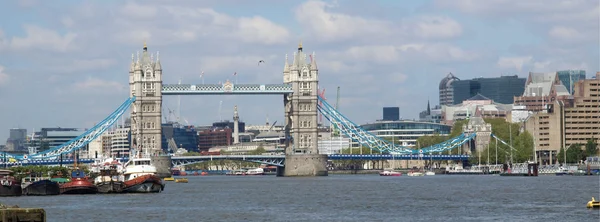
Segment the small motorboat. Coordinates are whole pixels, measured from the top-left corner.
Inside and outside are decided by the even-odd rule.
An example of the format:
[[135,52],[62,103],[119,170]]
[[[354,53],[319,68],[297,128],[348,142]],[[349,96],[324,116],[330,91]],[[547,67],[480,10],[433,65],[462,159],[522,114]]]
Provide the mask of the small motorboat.
[[188,183],[188,179],[186,178],[179,178],[174,181],[177,183]]
[[411,176],[423,176],[425,175],[421,172],[417,172],[419,171],[415,172],[412,171],[410,172],[406,175]]
[[381,172],[378,174],[381,176],[402,176],[402,173],[400,172],[390,171],[386,170]]
[[591,200],[591,201],[588,202],[586,206],[588,208],[600,209],[600,201],[596,201],[593,196]]
[[168,178],[164,178],[164,181],[175,181],[175,178],[171,177],[166,177]]
[[434,176],[435,174],[435,172],[431,171],[427,171],[426,173],[425,171],[425,176]]

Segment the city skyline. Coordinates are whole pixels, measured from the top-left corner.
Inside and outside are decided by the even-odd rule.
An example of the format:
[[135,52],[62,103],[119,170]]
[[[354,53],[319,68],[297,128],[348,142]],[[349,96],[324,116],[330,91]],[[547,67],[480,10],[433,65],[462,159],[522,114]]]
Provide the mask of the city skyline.
[[[204,72],[204,83],[216,83],[228,80],[243,83],[282,83],[285,54],[291,57],[300,39],[308,53],[315,51],[320,70],[320,86],[326,89],[326,97],[333,102],[336,87],[341,86],[340,112],[357,123],[371,122],[381,117],[381,107],[398,105],[402,117],[413,119],[426,107],[428,98],[437,105],[438,83],[449,71],[462,79],[516,74],[525,78],[528,72],[551,72],[569,69],[583,69],[590,75],[598,71],[598,2],[584,1],[550,4],[545,1],[529,1],[527,5],[518,1],[439,1],[405,2],[375,1],[367,6],[359,1],[326,1],[286,2],[270,5],[273,1],[250,2],[186,1],[171,2],[167,6],[165,1],[141,1],[68,4],[29,0],[0,3],[0,18],[7,22],[0,29],[0,100],[5,104],[0,114],[0,144],[7,140],[9,128],[21,127],[29,130],[52,126],[88,128],[105,118],[127,97],[127,73],[132,54],[142,50],[145,41],[150,52],[159,52],[164,72],[164,83],[201,83],[200,74]],[[271,122],[283,119],[283,104],[280,96],[181,96],[181,117],[193,124],[205,125],[222,119],[232,119],[234,104],[239,107],[240,118],[251,124],[263,124],[267,115]],[[177,108],[177,96],[164,98],[164,115]],[[58,14],[42,13],[49,6]]]

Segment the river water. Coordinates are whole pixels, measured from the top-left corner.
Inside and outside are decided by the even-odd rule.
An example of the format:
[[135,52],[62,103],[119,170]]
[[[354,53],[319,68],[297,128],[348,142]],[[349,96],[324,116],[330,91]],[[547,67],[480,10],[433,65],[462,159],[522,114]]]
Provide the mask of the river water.
[[0,198],[0,202],[11,205],[17,204],[22,207],[40,207],[46,209],[48,221],[72,222],[91,221],[124,221],[128,222],[143,221],[600,221],[600,210],[588,210],[585,206],[592,196],[600,200],[600,176],[557,176],[517,177],[453,175],[442,175],[419,177],[381,177],[377,175],[331,175],[327,177],[295,178],[286,178],[270,176],[189,176],[189,183],[167,182],[164,192],[155,194],[73,195],[34,197],[29,196]]

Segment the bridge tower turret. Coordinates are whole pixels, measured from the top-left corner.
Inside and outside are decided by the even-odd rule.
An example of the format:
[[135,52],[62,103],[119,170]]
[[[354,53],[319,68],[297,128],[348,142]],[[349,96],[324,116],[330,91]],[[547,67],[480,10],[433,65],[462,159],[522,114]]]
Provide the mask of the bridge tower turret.
[[291,84],[293,93],[284,96],[285,116],[285,132],[286,138],[285,147],[286,162],[283,174],[279,170],[279,175],[286,176],[327,176],[327,171],[326,167],[327,155],[319,155],[318,148],[317,108],[318,84],[318,71],[314,54],[309,64],[306,61],[306,55],[303,51],[302,43],[300,43],[297,50],[294,54],[293,62],[291,66],[288,65],[286,55],[286,63],[284,66],[284,83]]
[[144,43],[142,54],[137,53],[137,61],[131,63],[129,74],[130,76],[129,86],[130,84],[130,96],[135,96],[136,99],[131,109],[131,146],[136,152],[138,156],[153,156],[158,154],[162,151],[161,144],[161,117],[162,95],[161,91],[162,87],[162,68],[159,59],[159,55],[157,51],[156,58],[148,52],[146,44]]

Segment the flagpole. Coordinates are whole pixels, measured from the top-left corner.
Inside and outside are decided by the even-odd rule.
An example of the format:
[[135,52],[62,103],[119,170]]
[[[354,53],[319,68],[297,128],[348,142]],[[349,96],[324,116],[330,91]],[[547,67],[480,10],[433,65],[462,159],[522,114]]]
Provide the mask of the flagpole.
[[203,85],[204,83],[204,73],[202,70],[201,75],[201,79]]

